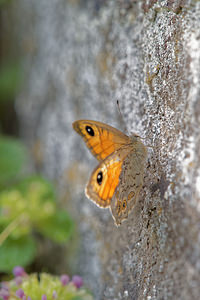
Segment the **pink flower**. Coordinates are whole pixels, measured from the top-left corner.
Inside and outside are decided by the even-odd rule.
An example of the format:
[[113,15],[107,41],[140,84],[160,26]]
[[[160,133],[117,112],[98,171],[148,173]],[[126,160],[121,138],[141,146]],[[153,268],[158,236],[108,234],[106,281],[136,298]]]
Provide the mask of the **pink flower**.
[[6,289],[2,288],[1,290],[0,288],[0,298],[2,298],[4,300],[8,300],[9,298],[9,294],[10,294],[8,289]]
[[21,299],[23,299],[24,294],[25,296],[23,289],[22,290],[21,288],[16,291],[16,296]]
[[74,275],[72,278],[72,283],[78,288],[80,288],[83,284],[83,282],[82,277],[78,276],[79,275]]
[[13,273],[15,277],[19,276],[23,276],[26,275],[26,272],[25,272],[23,267],[19,266],[16,266],[15,268],[14,266]]
[[63,274],[60,278],[62,285],[64,285],[64,286],[68,284],[70,280],[69,276],[65,274]]

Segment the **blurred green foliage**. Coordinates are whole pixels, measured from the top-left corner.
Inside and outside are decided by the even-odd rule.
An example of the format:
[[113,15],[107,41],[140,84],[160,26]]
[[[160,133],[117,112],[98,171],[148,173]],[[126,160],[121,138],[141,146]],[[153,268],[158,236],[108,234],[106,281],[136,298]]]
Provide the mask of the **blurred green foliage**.
[[8,60],[2,64],[1,63],[0,74],[0,101],[2,101],[13,100],[14,96],[16,93],[19,87],[20,83],[22,79],[22,74],[21,65],[17,62]]
[[10,272],[16,264],[28,265],[34,258],[36,254],[36,244],[34,240],[31,236],[23,236],[16,239],[15,239],[8,237],[0,247],[0,270],[6,272]]
[[0,271],[11,271],[15,265],[25,266],[33,260],[36,254],[36,243],[34,238],[32,232],[36,231],[57,243],[65,243],[71,236],[73,229],[73,223],[67,212],[58,209],[56,203],[56,198],[54,189],[50,182],[39,176],[33,176],[27,177],[23,174],[23,170],[26,166],[28,155],[24,145],[14,138],[0,137],[0,233]]
[[0,0],[0,7],[6,4],[8,4],[14,0]]
[[[72,235],[74,224],[67,212],[59,209],[56,204],[56,197],[54,188],[51,183],[39,176],[33,176],[27,175],[27,169],[29,162],[29,156],[26,148],[19,139],[5,136],[5,134],[18,134],[18,121],[15,109],[15,103],[14,101],[23,78],[22,68],[20,63],[21,59],[14,41],[14,32],[10,23],[9,18],[2,18],[3,13],[0,13],[0,28],[1,32],[0,39],[0,272],[9,272],[17,265],[26,266],[32,262],[36,256],[37,244],[35,232],[40,234],[56,243],[66,243]],[[9,5],[13,0],[0,0],[0,10],[9,16]]]
[[17,139],[12,138],[3,136],[0,136],[0,190],[1,190],[7,186],[10,182],[19,178],[22,168],[25,164],[28,159],[28,155],[26,150],[23,144]]

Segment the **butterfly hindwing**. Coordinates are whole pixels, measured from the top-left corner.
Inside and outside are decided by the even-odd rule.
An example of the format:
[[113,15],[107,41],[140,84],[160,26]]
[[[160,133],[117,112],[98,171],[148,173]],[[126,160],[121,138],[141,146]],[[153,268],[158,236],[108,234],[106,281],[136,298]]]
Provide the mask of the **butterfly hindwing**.
[[119,161],[116,156],[112,155],[110,155],[110,156],[100,163],[97,167],[93,172],[87,186],[86,187],[86,195],[99,206],[104,208],[109,207],[116,188],[119,183],[119,178],[121,171],[122,161]]
[[120,176],[119,183],[117,187],[110,206],[111,212],[117,226],[119,226],[123,220],[127,219],[129,213],[134,207],[140,191],[142,187],[143,183],[144,165],[146,158],[146,152],[141,153],[141,154],[134,151],[131,151],[124,160],[122,166]]

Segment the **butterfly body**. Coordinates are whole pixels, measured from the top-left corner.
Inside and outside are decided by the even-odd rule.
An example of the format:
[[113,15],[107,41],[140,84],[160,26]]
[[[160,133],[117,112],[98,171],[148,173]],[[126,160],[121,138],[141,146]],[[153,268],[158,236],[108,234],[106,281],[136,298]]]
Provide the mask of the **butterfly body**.
[[73,127],[83,138],[92,153],[100,162],[93,172],[85,190],[87,197],[97,204],[99,206],[103,208],[109,207],[113,217],[117,226],[120,225],[123,220],[127,219],[129,213],[134,206],[143,183],[143,176],[145,163],[147,155],[147,151],[145,146],[137,135],[128,136],[115,128],[100,122],[89,120],[80,120],[73,123]]

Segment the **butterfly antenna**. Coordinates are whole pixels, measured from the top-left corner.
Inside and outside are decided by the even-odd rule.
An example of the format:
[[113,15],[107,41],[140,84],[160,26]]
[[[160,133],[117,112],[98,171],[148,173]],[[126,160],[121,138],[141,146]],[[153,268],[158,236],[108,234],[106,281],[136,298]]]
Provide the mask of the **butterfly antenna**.
[[120,109],[119,100],[117,100],[117,106],[120,117],[121,120],[125,128],[126,132],[128,132],[126,124],[123,117]]

